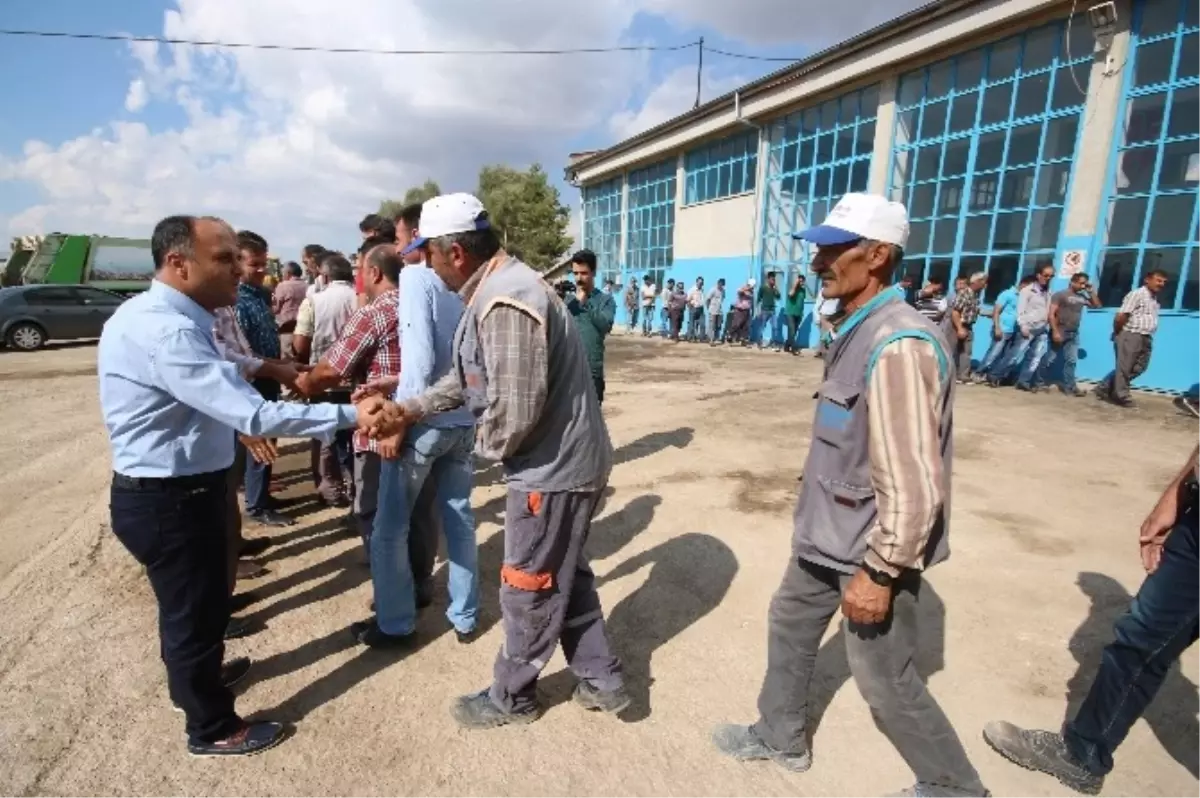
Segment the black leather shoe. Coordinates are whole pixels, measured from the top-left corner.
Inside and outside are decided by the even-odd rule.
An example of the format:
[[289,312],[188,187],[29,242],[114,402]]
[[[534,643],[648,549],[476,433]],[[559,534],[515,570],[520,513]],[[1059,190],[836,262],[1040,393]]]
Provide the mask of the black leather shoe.
[[464,632],[456,629],[455,633],[458,644],[470,644],[479,638],[479,632],[478,627],[467,632]]
[[221,679],[223,686],[229,688],[233,687],[243,680],[251,668],[252,662],[249,657],[237,657],[223,664],[221,670]]
[[251,512],[247,513],[247,517],[252,521],[261,525],[273,527],[285,527],[297,524],[295,520],[274,510],[256,510]]
[[188,740],[188,751],[190,755],[200,757],[229,756],[248,756],[256,754],[278,745],[286,737],[282,724],[275,722],[261,722],[242,726],[241,730],[223,739],[211,742]]
[[245,539],[239,552],[241,557],[252,557],[264,552],[274,544],[270,539],[263,537]]
[[404,635],[394,635],[383,632],[379,627],[376,621],[373,617],[370,621],[357,622],[351,625],[351,634],[361,644],[372,648],[387,649],[398,649],[409,648],[415,643],[416,637],[415,632]]

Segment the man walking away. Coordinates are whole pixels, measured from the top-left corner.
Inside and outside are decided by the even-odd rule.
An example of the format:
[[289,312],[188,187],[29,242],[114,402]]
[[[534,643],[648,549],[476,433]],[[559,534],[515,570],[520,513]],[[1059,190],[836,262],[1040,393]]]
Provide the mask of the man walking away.
[[703,341],[706,336],[705,325],[706,312],[705,307],[704,284],[703,277],[697,277],[694,288],[688,293],[688,325],[687,340],[693,342]]
[[1048,286],[1053,277],[1054,269],[1052,264],[1044,263],[1037,268],[1034,281],[1019,291],[1017,315],[1017,331],[1010,353],[989,378],[989,385],[998,386],[1016,370],[1018,374],[1016,384],[1017,390],[1030,391],[1038,390],[1042,372],[1040,368],[1048,348],[1050,296]]
[[331,436],[336,430],[377,421],[351,407],[315,407],[267,401],[227,362],[213,340],[214,310],[234,304],[240,292],[239,241],[225,221],[174,215],[156,224],[150,245],[156,273],[148,290],[122,304],[104,327],[97,352],[100,401],[112,452],[111,531],[145,568],[158,605],[160,645],[171,701],[184,712],[188,752],[198,756],[253,755],[283,740],[282,724],[266,721],[248,724],[237,713],[227,684],[245,673],[222,672],[223,636],[231,615],[227,549],[228,471],[234,459],[234,431],[257,439],[279,436]]
[[745,285],[738,289],[730,314],[727,339],[730,344],[739,344],[744,347],[749,346],[750,322],[750,316],[753,305],[754,289],[756,282],[752,277]]
[[1114,319],[1113,336],[1115,355],[1115,370],[1096,389],[1096,396],[1123,407],[1133,407],[1134,403],[1129,393],[1131,383],[1145,371],[1150,361],[1153,336],[1157,329],[1159,308],[1158,294],[1166,284],[1168,277],[1164,271],[1155,269],[1145,275],[1143,286],[1128,293]]
[[644,284],[642,290],[642,333],[646,338],[652,334],[655,303],[657,294],[657,288],[652,276],[648,274],[644,278]]
[[990,722],[984,729],[984,738],[998,753],[1022,767],[1050,774],[1070,788],[1088,794],[1099,794],[1105,777],[1113,768],[1115,751],[1154,698],[1170,668],[1197,639],[1200,596],[1197,526],[1197,449],[1177,474],[1140,527],[1141,560],[1147,575],[1127,612],[1115,622],[1115,639],[1104,650],[1095,679],[1076,715],[1064,725],[1061,733],[1027,730],[1003,721]]
[[971,361],[974,337],[974,325],[980,314],[980,300],[987,281],[987,274],[981,271],[973,273],[955,295],[950,311],[946,316],[942,326],[951,347],[952,360],[956,366],[957,381],[961,385],[971,384]]
[[584,344],[597,400],[602,404],[605,391],[605,374],[604,369],[605,339],[611,330],[614,322],[616,306],[611,295],[596,289],[595,284],[596,260],[594,253],[588,250],[581,250],[573,255],[571,263],[576,286],[576,293],[568,299],[567,304]]
[[[245,335],[255,356],[265,360],[279,360],[282,355],[279,332],[271,309],[269,297],[262,287],[268,250],[266,239],[246,229],[237,234],[240,275],[235,312],[238,325]],[[270,495],[272,464],[247,457],[244,477],[246,514],[249,519],[265,526],[282,527],[294,525],[296,521],[276,511],[275,500]],[[282,391],[278,381],[259,376],[252,383],[266,401],[278,401]]]
[[1098,296],[1093,292],[1087,275],[1080,273],[1072,276],[1068,288],[1052,294],[1049,318],[1051,333],[1051,344],[1046,367],[1047,372],[1059,356],[1063,358],[1063,368],[1059,391],[1069,396],[1080,397],[1087,395],[1076,384],[1076,368],[1078,357],[1078,339],[1084,307],[1099,308],[1100,304]]
[[879,196],[851,193],[842,198],[824,223],[796,235],[818,245],[812,265],[827,298],[840,300],[843,314],[832,334],[795,520],[791,560],[770,608],[767,670],[759,700],[760,721],[752,726],[720,726],[713,738],[721,752],[741,760],[772,760],[795,773],[809,769],[812,757],[807,734],[808,696],[816,655],[829,622],[840,606],[849,667],[876,723],[916,775],[916,784],[904,794],[924,796],[987,795],[952,726],[920,678],[913,661],[917,647],[923,570],[947,558],[954,382],[943,333],[908,306],[890,285],[909,231],[905,207]]
[[800,354],[802,347],[797,340],[798,331],[804,315],[805,304],[808,299],[806,284],[806,279],[802,273],[797,273],[785,301],[785,313],[787,320],[787,340],[784,347],[784,351],[796,355]]
[[707,296],[706,305],[711,331],[710,336],[711,346],[716,346],[723,342],[722,329],[722,322],[723,306],[725,295],[725,278],[719,278],[714,288]]
[[454,367],[424,395],[382,409],[393,421],[379,426],[378,435],[465,402],[479,419],[477,446],[482,454],[502,461],[508,489],[500,599],[506,638],[495,663],[491,688],[460,698],[453,707],[454,718],[467,729],[531,722],[539,716],[536,681],[560,640],[569,666],[580,680],[574,694],[576,702],[588,709],[617,713],[631,703],[622,683],[620,664],[610,651],[593,575],[584,550],[593,515],[612,468],[612,446],[591,382],[585,349],[568,312],[539,274],[503,251],[480,202],[471,195],[460,194],[437,197],[424,204],[421,245],[434,271],[463,297],[467,306],[455,337]]
[[305,298],[308,286],[303,279],[303,268],[295,262],[288,262],[283,269],[283,281],[278,284],[272,294],[272,308],[280,335],[281,350],[284,356],[291,356],[291,340],[299,307]]
[[774,342],[774,321],[777,305],[781,295],[776,283],[776,274],[772,272],[767,274],[765,283],[760,287],[757,298],[759,307],[757,321],[760,326],[760,332],[759,349],[765,349],[769,346],[775,351],[781,350]]
[[[358,308],[352,266],[346,258],[339,255],[327,255],[321,265],[328,282],[324,290],[311,298],[314,325],[310,351],[310,362],[318,363],[339,340],[348,321]],[[318,492],[326,506],[344,508],[351,506],[349,495],[353,485],[353,453],[351,436],[345,433],[336,437],[332,444],[313,443],[320,480]],[[337,385],[314,397],[314,401],[347,404],[350,400],[350,388],[344,385]]]
[[1007,288],[999,294],[992,308],[992,343],[978,367],[976,380],[980,382],[988,381],[994,368],[1001,363],[1015,332],[1019,291],[1034,281],[1032,274],[1021,278],[1017,288]]
[[669,339],[677,343],[679,340],[687,305],[687,295],[682,280],[678,280],[669,292],[667,300],[667,308],[669,327]]
[[628,315],[628,332],[632,334],[638,326],[639,294],[636,277],[630,277],[629,284],[624,293],[623,299],[625,308]]

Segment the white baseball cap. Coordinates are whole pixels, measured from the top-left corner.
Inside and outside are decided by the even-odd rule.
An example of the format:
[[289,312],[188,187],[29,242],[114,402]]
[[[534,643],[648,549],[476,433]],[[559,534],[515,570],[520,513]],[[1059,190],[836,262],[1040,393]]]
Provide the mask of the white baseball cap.
[[811,242],[820,246],[844,244],[867,239],[893,244],[903,248],[907,241],[909,226],[906,209],[902,204],[890,201],[879,195],[860,193],[848,193],[842,197],[821,224],[793,234],[794,238]]
[[485,230],[491,228],[486,210],[478,198],[468,193],[454,193],[434,197],[423,203],[418,230],[422,234],[402,250],[401,254],[406,255],[423,246],[430,239],[452,234],[478,230]]

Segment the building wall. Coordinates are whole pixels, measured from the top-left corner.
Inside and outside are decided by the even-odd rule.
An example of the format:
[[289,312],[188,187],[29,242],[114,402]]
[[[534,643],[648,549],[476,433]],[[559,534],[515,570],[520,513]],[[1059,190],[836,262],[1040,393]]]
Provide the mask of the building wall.
[[[914,224],[905,268],[925,277],[934,272],[950,276],[983,268],[989,273],[988,300],[1042,262],[1056,265],[1055,291],[1077,270],[1089,274],[1105,306],[1084,315],[1078,376],[1086,380],[1101,380],[1114,366],[1110,332],[1121,299],[1153,267],[1169,273],[1150,368],[1134,385],[1160,391],[1189,391],[1200,382],[1200,333],[1197,230],[1200,157],[1197,45],[1200,33],[1196,0],[1117,0],[1118,26],[1109,47],[1095,47],[1086,14],[1078,13],[1066,27],[1067,4],[999,0],[979,5],[973,19],[1011,20],[1006,25],[965,27],[959,16],[876,47],[866,57],[904,66],[873,71],[871,83],[845,65],[796,80],[777,92],[747,101],[741,108],[762,126],[754,191],[700,203],[688,182],[698,149],[712,144],[714,135],[747,136],[745,127],[727,119],[723,130],[702,119],[696,130],[671,132],[677,164],[673,259],[656,277],[682,279],[689,287],[702,275],[709,289],[721,276],[727,280],[726,305],[747,276],[779,271],[785,288],[793,274],[807,271],[812,255],[790,234],[820,220],[845,190],[885,191],[908,207]],[[982,319],[976,334],[976,358],[990,345],[990,320]],[[815,343],[816,333],[807,314],[801,337]],[[699,133],[708,143],[684,145]],[[789,106],[778,101],[784,93],[796,98]],[[591,175],[605,174],[593,163]]]

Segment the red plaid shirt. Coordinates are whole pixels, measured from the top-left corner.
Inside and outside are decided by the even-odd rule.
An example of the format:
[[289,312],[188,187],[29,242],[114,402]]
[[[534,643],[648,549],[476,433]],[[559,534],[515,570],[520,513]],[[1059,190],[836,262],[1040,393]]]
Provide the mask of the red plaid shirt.
[[[398,325],[398,290],[392,289],[379,296],[371,303],[356,310],[347,322],[337,342],[322,358],[345,379],[356,385],[381,377],[395,376],[400,373],[401,359]],[[378,443],[360,430],[354,433],[355,452],[378,451]]]

